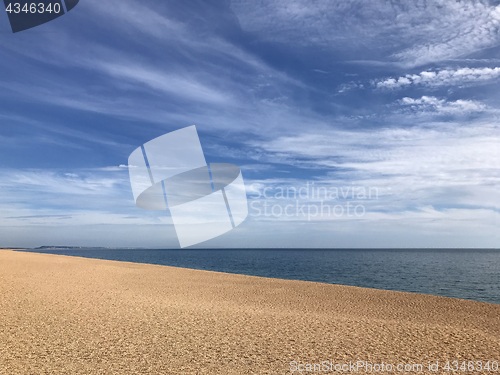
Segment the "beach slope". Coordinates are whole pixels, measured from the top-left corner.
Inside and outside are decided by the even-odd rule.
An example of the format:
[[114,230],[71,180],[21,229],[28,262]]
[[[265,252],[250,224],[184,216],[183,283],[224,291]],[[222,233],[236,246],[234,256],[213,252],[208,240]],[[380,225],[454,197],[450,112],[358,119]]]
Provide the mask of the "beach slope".
[[[361,361],[373,365],[423,364],[423,373],[455,373],[441,369],[449,361],[500,361],[500,305],[423,295],[298,281],[281,280],[160,266],[0,250],[0,374],[266,374],[311,373],[297,371],[327,361],[329,367]],[[438,361],[439,372],[428,371],[428,365]]]

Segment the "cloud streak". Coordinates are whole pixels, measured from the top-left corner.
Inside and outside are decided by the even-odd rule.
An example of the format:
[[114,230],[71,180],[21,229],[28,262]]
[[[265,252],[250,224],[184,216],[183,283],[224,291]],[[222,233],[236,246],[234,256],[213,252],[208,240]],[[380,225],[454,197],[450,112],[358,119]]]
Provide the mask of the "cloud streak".
[[285,163],[303,168],[322,168],[328,173],[319,180],[337,183],[341,181],[349,181],[357,185],[377,186],[382,191],[389,193],[385,208],[398,211],[414,204],[423,205],[433,205],[437,202],[450,208],[460,204],[489,209],[500,209],[500,194],[496,188],[500,182],[500,175],[498,147],[500,140],[500,130],[497,124],[484,123],[469,127],[446,123],[436,123],[423,127],[415,126],[411,128],[390,128],[367,131],[333,131],[319,134],[309,133],[296,136],[285,136],[259,144],[252,142],[252,147],[261,147],[266,154],[266,159],[271,160],[275,158]]
[[247,0],[233,0],[232,6],[243,28],[265,40],[302,46],[314,45],[332,50],[358,50],[362,48],[378,54],[382,52],[386,57],[398,62],[407,67],[416,66],[462,57],[485,48],[496,46],[499,42],[500,7],[481,0],[459,2],[443,0],[431,0],[424,2],[398,3],[386,0],[345,0],[332,2],[327,0],[320,0],[312,3],[301,0],[272,0],[258,6],[255,2]]
[[462,100],[450,101],[432,96],[422,96],[421,98],[413,99],[415,98],[405,97],[397,102],[402,106],[410,109],[416,112],[433,112],[441,114],[468,114],[486,112],[495,113],[499,112],[495,109],[493,109],[478,101],[472,100]]
[[432,88],[446,86],[468,86],[493,83],[500,75],[500,67],[486,68],[471,68],[449,69],[445,69],[434,71],[423,71],[418,74],[409,74],[394,78],[388,78],[372,81],[372,86],[379,89],[400,89],[412,86],[422,86]]

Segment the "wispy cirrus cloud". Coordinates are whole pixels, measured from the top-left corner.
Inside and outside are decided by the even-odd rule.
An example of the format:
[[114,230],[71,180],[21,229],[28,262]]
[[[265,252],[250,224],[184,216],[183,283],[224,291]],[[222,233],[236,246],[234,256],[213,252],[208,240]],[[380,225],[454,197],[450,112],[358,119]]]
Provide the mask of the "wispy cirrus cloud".
[[167,39],[171,38],[173,39],[178,38],[187,31],[184,24],[161,14],[158,10],[154,10],[142,3],[130,1],[120,1],[112,0],[104,2],[93,0],[88,0],[87,5],[89,10],[100,18],[105,15],[109,22],[113,22],[114,26],[119,27],[122,31],[130,33],[130,29],[159,38]]
[[173,74],[150,67],[137,65],[114,63],[106,63],[97,63],[96,67],[113,77],[128,80],[135,83],[147,86],[147,88],[191,100],[229,105],[232,100],[227,94],[200,82],[192,77]]
[[[152,6],[127,0],[105,3],[91,0],[73,19],[76,25],[86,25],[78,35],[56,25],[48,25],[59,37],[55,38],[41,34],[20,43],[3,43],[2,48],[11,56],[23,56],[23,72],[33,72],[32,66],[37,65],[38,74],[21,77],[16,74],[13,64],[5,61],[5,78],[1,84],[3,97],[22,98],[33,103],[46,103],[65,108],[129,119],[160,123],[175,123],[182,124],[200,119],[206,122],[223,111],[230,111],[236,115],[236,109],[248,108],[262,96],[271,101],[277,97],[286,98],[286,92],[296,87],[304,87],[300,80],[294,79],[267,64],[260,58],[209,30],[200,30],[187,24],[172,8],[158,2]],[[102,34],[127,41],[122,45],[102,43]],[[141,50],[152,51],[142,54],[129,54],[130,50]],[[234,120],[219,121],[220,125]],[[93,24],[94,28],[87,27],[89,22]],[[215,29],[216,25],[204,22]]]
[[[479,50],[495,46],[500,43],[499,33],[500,27],[500,6],[496,6],[486,1],[455,2],[441,1],[434,1],[427,5],[429,8],[419,26],[420,30],[415,33],[416,37],[414,43],[400,52],[395,53],[394,57],[409,66],[417,66],[465,56]],[[409,20],[407,13],[401,21]],[[439,7],[444,7],[440,11]]]
[[483,207],[500,209],[500,194],[496,187],[500,182],[500,175],[498,147],[500,140],[500,129],[496,123],[477,123],[472,127],[446,123],[436,123],[406,128],[389,128],[366,131],[333,131],[322,133],[306,133],[294,136],[283,136],[263,143],[251,142],[252,147],[261,147],[267,160],[277,159],[281,162],[304,168],[321,168],[328,171],[326,179],[333,181],[348,181],[376,186],[391,192],[392,197],[387,206],[403,208],[416,202],[434,205],[438,202],[442,204],[465,204]]
[[419,2],[398,3],[384,0],[330,1],[322,0],[312,3],[301,0],[273,0],[257,6],[255,2],[244,0],[232,0],[232,7],[239,19],[243,29],[257,35],[264,40],[291,44],[300,46],[313,45],[334,50],[349,50],[362,48],[384,56],[405,66],[417,66],[465,56],[481,49],[499,45],[500,6],[496,6],[487,1],[480,0],[461,2],[438,0]]
[[0,175],[0,188],[2,192],[2,198],[0,216],[0,226],[25,225],[49,225],[60,224],[74,226],[96,224],[134,224],[158,223],[167,218],[166,211],[161,215],[134,210],[133,197],[130,191],[127,167],[105,167],[101,168],[68,170],[38,169],[2,169]]
[[[120,178],[116,175],[112,176],[108,174],[100,175],[86,173],[62,172],[47,170],[6,170],[4,169],[0,178],[0,188],[7,190],[24,190],[41,193],[62,194],[79,195],[77,196],[90,195],[111,195],[116,192],[117,186],[124,186],[128,187],[128,181],[127,176]],[[126,169],[121,170],[126,171]]]

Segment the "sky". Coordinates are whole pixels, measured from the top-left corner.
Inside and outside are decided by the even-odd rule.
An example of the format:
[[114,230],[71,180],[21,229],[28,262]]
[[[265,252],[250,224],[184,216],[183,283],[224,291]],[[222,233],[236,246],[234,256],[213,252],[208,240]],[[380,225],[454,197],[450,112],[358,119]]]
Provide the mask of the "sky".
[[83,0],[69,13],[36,28],[12,34],[6,14],[0,16],[0,247],[33,247],[45,245],[175,248],[180,247],[169,212],[140,210],[134,203],[127,166],[129,154],[148,140],[195,124],[207,162],[234,163],[241,168],[247,191],[250,215],[238,228],[195,247],[312,247],[354,248],[361,247],[500,247],[500,1],[465,1],[433,0],[402,2],[379,0],[270,0],[262,3],[250,0],[177,1]]

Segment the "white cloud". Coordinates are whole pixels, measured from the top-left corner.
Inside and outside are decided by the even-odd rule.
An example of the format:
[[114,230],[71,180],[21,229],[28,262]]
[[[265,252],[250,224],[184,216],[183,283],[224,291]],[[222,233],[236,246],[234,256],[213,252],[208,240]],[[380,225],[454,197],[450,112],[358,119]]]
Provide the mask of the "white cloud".
[[104,224],[121,225],[149,225],[165,223],[171,223],[171,219],[166,211],[162,212],[156,212],[141,210],[135,206],[130,186],[127,169],[118,167],[123,172],[119,175],[116,169],[103,168],[99,169],[80,169],[73,171],[58,171],[43,169],[20,170],[2,169],[0,175],[0,188],[2,192],[2,200],[0,204],[0,227],[25,226],[66,226],[75,227],[87,225],[100,225]]
[[119,27],[125,32],[130,32],[131,29],[145,33],[155,37],[166,38],[179,38],[184,31],[184,26],[180,23],[161,15],[161,13],[139,2],[110,0],[109,1],[89,0],[86,4],[90,10],[101,17],[105,15],[108,22],[113,22],[114,26]]
[[[186,120],[192,122],[197,117],[205,121],[233,107],[248,107],[263,91],[269,100],[284,97],[291,87],[305,87],[302,83],[271,67],[255,55],[211,32],[198,32],[187,24],[176,20],[174,14],[165,7],[154,9],[150,6],[129,0],[104,2],[91,0],[78,14],[95,22],[95,33],[86,22],[83,34],[74,35],[56,24],[49,25],[59,37],[53,38],[44,34],[15,43],[0,41],[1,47],[11,55],[30,57],[23,60],[24,65],[19,70],[31,72],[35,70],[39,73],[19,83],[14,76],[0,83],[2,96],[46,103],[80,110],[154,122],[178,124]],[[101,41],[102,32],[108,38],[122,40],[111,47]],[[141,55],[138,51],[151,50],[150,54]],[[4,61],[10,73],[14,66]],[[74,69],[74,74],[59,74],[65,72]],[[81,84],[88,79],[90,84]]]
[[469,1],[465,2],[443,1],[436,1],[435,5],[443,5],[446,9],[446,13],[442,18],[438,11],[433,15],[428,15],[427,24],[421,24],[421,32],[416,34],[420,37],[415,44],[393,56],[411,66],[415,66],[437,61],[441,61],[463,56],[478,50],[495,46],[500,43],[499,35],[500,25],[500,6],[491,5],[486,1]]
[[434,71],[423,71],[418,74],[409,74],[399,77],[372,81],[372,85],[381,89],[398,89],[410,86],[422,86],[433,87],[459,85],[475,85],[479,84],[490,83],[500,76],[500,67],[490,68],[487,67],[483,68],[472,68],[446,69]]
[[61,226],[77,228],[81,226],[98,225],[139,225],[172,224],[171,218],[165,215],[153,217],[153,216],[130,215],[129,213],[119,213],[102,210],[70,209],[63,211],[52,209],[46,209],[41,210],[32,208],[25,208],[13,205],[0,205],[1,212],[0,217],[0,227],[31,226],[42,226],[46,227],[55,226]]
[[75,173],[64,173],[64,175],[60,175],[55,172],[46,170],[32,171],[25,171],[17,170],[10,173],[5,172],[0,182],[0,186],[17,186],[17,188],[23,188],[34,187],[55,193],[88,194],[101,193],[112,188],[117,184],[123,183],[123,179],[103,177],[99,178],[95,176],[86,177],[82,177]]
[[309,46],[313,45],[336,50],[350,50],[362,48],[369,51],[384,52],[387,56],[408,66],[416,66],[428,63],[461,57],[484,48],[495,46],[500,42],[498,35],[500,20],[500,6],[495,6],[484,0],[463,1],[431,0],[424,2],[396,2],[385,0],[344,0],[336,1],[322,0],[311,2],[303,0],[275,0],[259,3],[249,0],[232,0],[232,7],[239,19],[244,30],[256,34],[262,39],[287,43],[296,46]]
[[435,123],[417,127],[374,129],[362,131],[333,130],[320,133],[310,132],[295,136],[283,136],[263,143],[251,142],[252,147],[260,148],[267,153],[265,160],[275,160],[305,168],[322,168],[329,172],[322,182],[336,184],[343,181],[349,181],[357,185],[377,187],[385,194],[383,209],[393,212],[404,210],[413,205],[443,205],[449,208],[458,205],[469,205],[486,209],[500,209],[500,193],[497,188],[500,183],[500,157],[498,145],[500,144],[500,129],[498,125],[485,123],[470,126],[446,123]]
[[191,77],[178,74],[170,74],[166,72],[159,71],[152,67],[143,66],[128,64],[96,62],[94,66],[99,69],[114,77],[127,80],[144,85],[151,89],[188,99],[211,103],[223,104],[228,105],[232,101],[231,97],[226,94],[206,85]]
[[351,82],[340,85],[338,89],[338,93],[341,93],[349,91],[355,89],[360,89],[364,88],[364,85],[358,82],[351,81]]
[[410,108],[412,111],[421,112],[436,112],[440,114],[468,114],[478,112],[498,112],[494,109],[490,108],[481,102],[473,100],[463,100],[449,101],[432,96],[422,96],[421,98],[413,99],[415,98],[405,97],[398,102],[401,106]]

